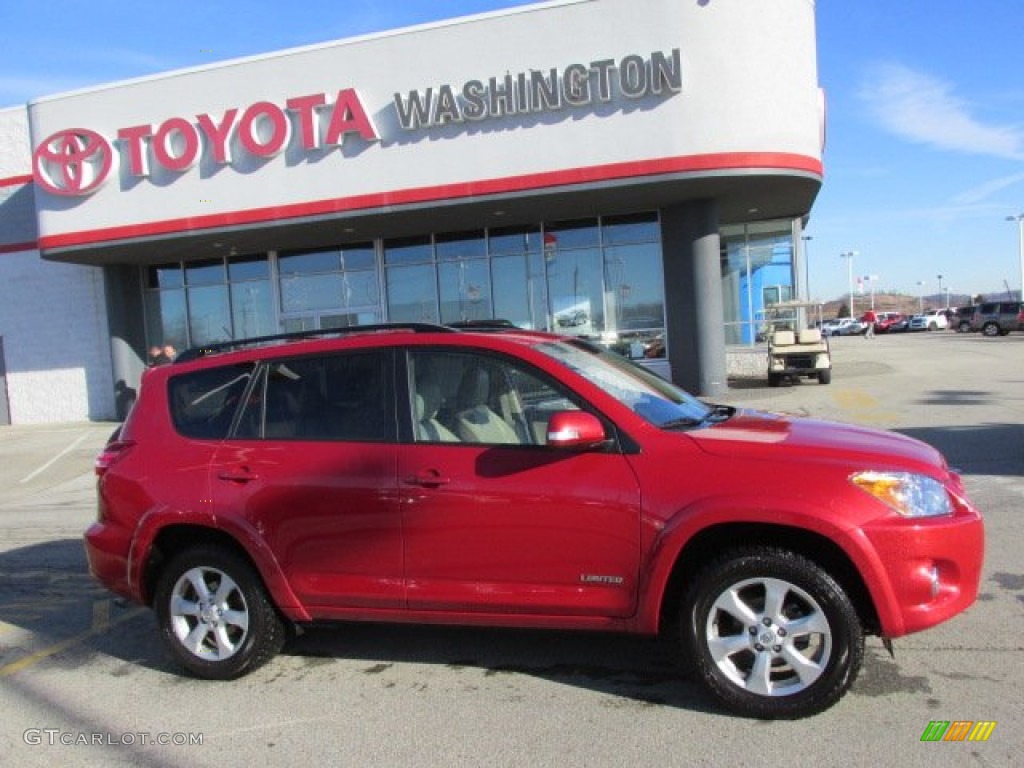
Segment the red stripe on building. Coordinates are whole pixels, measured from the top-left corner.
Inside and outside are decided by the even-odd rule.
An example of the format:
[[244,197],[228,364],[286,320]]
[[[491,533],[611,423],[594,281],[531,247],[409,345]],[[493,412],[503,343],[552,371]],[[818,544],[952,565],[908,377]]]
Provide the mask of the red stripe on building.
[[392,206],[536,190],[553,187],[659,175],[741,169],[798,172],[821,176],[823,172],[821,160],[807,156],[789,153],[766,153],[750,152],[700,155],[620,163],[508,177],[360,195],[232,212],[172,219],[40,237],[39,247],[46,250],[158,235],[357,211]]

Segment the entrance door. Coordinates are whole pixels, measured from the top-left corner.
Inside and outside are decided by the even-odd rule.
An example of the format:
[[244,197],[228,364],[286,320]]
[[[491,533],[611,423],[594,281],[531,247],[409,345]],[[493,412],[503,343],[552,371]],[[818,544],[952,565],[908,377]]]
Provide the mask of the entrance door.
[[0,425],[8,425],[11,423],[7,390],[5,361],[3,342],[3,337],[0,335]]

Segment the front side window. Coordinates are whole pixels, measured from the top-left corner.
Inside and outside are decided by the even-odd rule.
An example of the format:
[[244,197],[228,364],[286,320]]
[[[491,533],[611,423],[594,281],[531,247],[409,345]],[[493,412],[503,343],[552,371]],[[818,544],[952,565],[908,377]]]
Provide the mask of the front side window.
[[267,363],[262,379],[249,400],[239,422],[236,437],[243,439],[324,440],[364,442],[380,442],[394,440],[393,400],[387,355],[382,350],[280,360]]
[[507,359],[463,351],[424,349],[410,353],[410,374],[411,410],[414,421],[414,439],[419,442],[463,443],[501,445],[545,445],[547,440],[547,424],[552,414],[558,411],[577,410],[578,406],[554,385],[524,366]]

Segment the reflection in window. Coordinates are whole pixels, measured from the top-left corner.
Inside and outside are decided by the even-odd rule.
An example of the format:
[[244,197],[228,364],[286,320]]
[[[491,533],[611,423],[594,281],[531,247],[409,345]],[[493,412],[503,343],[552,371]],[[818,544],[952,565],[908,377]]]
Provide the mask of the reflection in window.
[[433,261],[433,249],[430,236],[388,239],[384,241],[384,255],[385,263],[389,265],[429,262]]
[[147,342],[149,346],[173,345],[179,351],[188,347],[187,323],[184,290],[170,289],[169,290],[149,291],[145,296]]
[[486,241],[482,231],[437,235],[435,239],[436,258],[440,261],[446,261],[482,258],[486,256]]
[[249,399],[239,421],[236,437],[246,439],[305,440],[384,441],[394,439],[393,399],[387,368],[387,355],[378,351],[276,361],[269,365],[261,387]]
[[547,259],[547,288],[555,332],[577,335],[589,335],[605,330],[603,273],[601,251],[597,248],[558,251]]
[[392,267],[387,268],[387,286],[388,316],[391,322],[438,322],[438,300],[435,269],[433,264]]
[[152,267],[147,270],[144,298],[147,342],[149,347],[171,345],[179,350],[220,341],[273,334],[276,328],[271,295],[269,258],[264,254],[242,257],[228,261],[210,260]]
[[233,337],[231,326],[232,322],[228,305],[228,291],[226,285],[210,285],[212,286],[192,287],[188,288],[189,339],[191,346],[199,346],[229,340]]
[[547,328],[547,302],[545,286],[543,257],[539,254],[535,253],[529,255],[503,256],[492,261],[493,283],[501,289],[494,292],[494,317],[505,319],[520,327],[543,330]]
[[442,263],[439,267],[441,304],[440,308],[441,322],[446,323],[460,321],[488,319],[493,317],[491,302],[490,277],[487,261],[482,259],[468,261],[459,261],[455,263]]

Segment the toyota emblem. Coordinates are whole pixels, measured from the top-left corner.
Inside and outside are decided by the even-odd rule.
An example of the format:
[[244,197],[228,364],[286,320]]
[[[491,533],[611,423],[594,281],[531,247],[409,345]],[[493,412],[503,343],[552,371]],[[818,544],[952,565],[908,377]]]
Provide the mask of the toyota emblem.
[[113,163],[112,147],[104,137],[92,130],[78,128],[60,131],[50,136],[38,145],[33,156],[34,177],[37,184],[52,194],[66,196],[80,196],[92,193],[106,181]]

